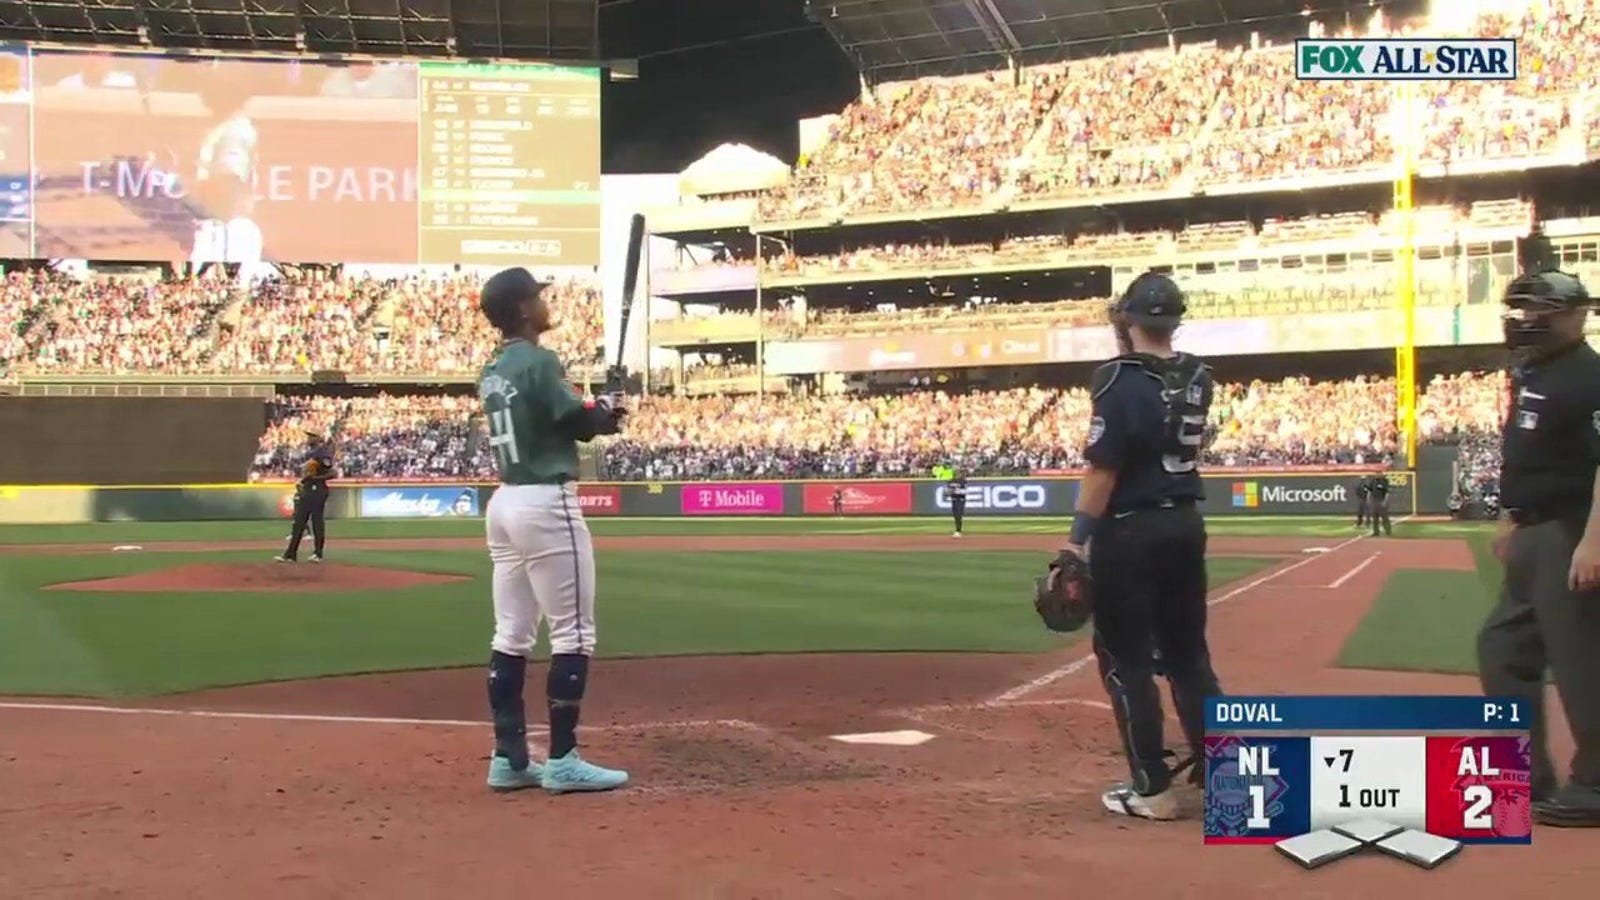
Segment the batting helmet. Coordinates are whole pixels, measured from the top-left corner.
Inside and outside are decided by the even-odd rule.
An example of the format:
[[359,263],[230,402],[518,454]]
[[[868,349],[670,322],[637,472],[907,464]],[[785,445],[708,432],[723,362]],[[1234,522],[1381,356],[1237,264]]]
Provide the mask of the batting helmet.
[[538,296],[546,286],[524,268],[516,267],[500,271],[486,280],[480,293],[479,308],[491,324],[503,333],[509,333],[516,330],[523,317],[522,307],[524,303]]

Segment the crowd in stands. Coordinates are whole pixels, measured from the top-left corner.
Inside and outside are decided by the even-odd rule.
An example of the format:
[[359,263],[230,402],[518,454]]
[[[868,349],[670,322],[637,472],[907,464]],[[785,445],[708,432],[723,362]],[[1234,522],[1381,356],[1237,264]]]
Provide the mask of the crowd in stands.
[[[1600,0],[1538,0],[1519,12],[1482,11],[1475,4],[1435,5],[1435,19],[1473,13],[1469,20],[1446,25],[1373,23],[1361,36],[1467,33],[1518,39],[1518,80],[1421,82],[1414,115],[1404,115],[1392,83],[1296,79],[1290,44],[1240,47],[1206,44],[1026,67],[1016,73],[927,79],[881,86],[841,111],[822,144],[799,162],[792,182],[760,200],[760,216],[769,220],[944,208],[1133,190],[1176,189],[1323,173],[1379,169],[1394,163],[1400,124],[1409,121],[1420,161],[1449,163],[1550,153],[1562,148],[1573,129],[1596,125],[1588,95],[1600,81]],[[1592,132],[1571,135],[1579,145],[1593,137]]]
[[[1271,218],[1257,226],[1247,221],[1194,222],[1179,230],[1121,231],[1088,231],[1072,236],[1060,233],[1012,236],[993,244],[901,243],[858,247],[832,255],[784,255],[767,263],[772,281],[817,279],[899,272],[977,271],[998,266],[1036,263],[1042,265],[1083,264],[1106,259],[1169,256],[1175,252],[1253,252],[1273,247],[1333,240],[1353,241],[1366,239],[1392,245],[1401,227],[1394,214],[1347,211],[1289,219]],[[1532,227],[1535,213],[1531,202],[1509,198],[1453,206],[1427,206],[1415,210],[1416,231],[1435,244],[1484,240],[1492,231],[1499,240],[1508,234],[1523,235]]]
[[[1247,221],[1196,221],[1175,231],[1086,231],[1079,234],[1023,234],[989,243],[911,242],[869,245],[826,255],[781,255],[766,262],[765,280],[769,283],[801,283],[959,272],[982,272],[1007,266],[1057,267],[1108,263],[1114,259],[1170,258],[1177,253],[1231,253],[1245,255],[1325,240],[1341,240],[1353,246],[1394,248],[1400,236],[1400,222],[1392,211],[1378,215],[1355,210],[1290,218],[1267,218],[1258,225]],[[1413,228],[1433,245],[1456,245],[1525,236],[1534,224],[1534,204],[1519,198],[1417,208]]]
[[[997,475],[1082,466],[1090,399],[1084,389],[1032,387],[964,394],[924,391],[877,396],[804,394],[642,397],[623,435],[603,444],[600,475],[606,480],[744,479],[788,477],[901,477],[925,474],[934,464],[955,462],[974,474]],[[1393,379],[1371,378],[1331,381],[1292,379],[1218,385],[1205,461],[1214,466],[1382,465],[1397,452]],[[341,401],[280,399],[258,455],[252,478],[290,477],[303,428],[336,429],[340,468],[346,477],[494,477],[471,396],[382,396]],[[1469,442],[1474,449],[1473,472],[1490,474],[1497,466],[1483,438],[1498,431],[1501,389],[1499,374],[1472,373],[1436,378],[1424,386],[1419,405],[1419,439],[1425,442]]]
[[[902,307],[882,303],[869,309],[816,308],[769,313],[764,324],[765,339],[856,337],[1000,329],[1104,326],[1111,297],[1043,302],[1005,303],[968,300],[946,305],[918,305]],[[1190,320],[1386,309],[1394,306],[1394,292],[1390,278],[1329,280],[1305,280],[1240,287],[1227,293],[1191,289],[1187,294],[1187,314]],[[678,341],[698,343],[729,332],[732,319],[754,324],[752,312],[730,312],[703,320],[687,319],[657,327],[652,336],[659,342]],[[1448,281],[1421,280],[1415,291],[1420,306],[1460,304],[1464,299],[1462,285]]]
[[1419,434],[1436,441],[1457,444],[1457,496],[1460,501],[1485,503],[1492,508],[1498,504],[1500,467],[1501,463],[1499,434],[1504,411],[1506,384],[1503,378],[1492,376],[1459,375],[1435,379],[1418,403]]
[[278,397],[269,407],[269,424],[261,439],[250,474],[251,480],[297,478],[308,431],[325,435],[336,448],[340,477],[431,479],[487,476],[493,472],[492,449],[482,437],[476,396],[452,395],[384,395],[344,399],[326,396]]
[[[0,292],[0,374],[283,374],[330,370],[367,374],[447,375],[475,372],[501,340],[476,309],[480,282],[469,276],[441,278],[420,275],[402,279],[339,278],[317,274],[287,275],[245,286],[207,278],[163,281],[147,277],[101,276],[86,278],[42,272],[10,274]],[[599,288],[586,281],[562,281],[547,288],[556,326],[544,341],[573,366],[597,360],[604,328]]]

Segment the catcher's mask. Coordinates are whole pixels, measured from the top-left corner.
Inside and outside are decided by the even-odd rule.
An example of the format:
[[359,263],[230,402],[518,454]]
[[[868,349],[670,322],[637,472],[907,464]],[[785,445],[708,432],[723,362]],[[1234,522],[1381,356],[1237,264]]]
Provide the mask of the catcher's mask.
[[1559,340],[1552,327],[1556,319],[1566,314],[1589,307],[1592,301],[1578,277],[1557,271],[1523,273],[1507,286],[1503,302],[1502,321],[1506,346],[1513,350],[1542,349]]
[[1111,307],[1109,316],[1121,354],[1127,354],[1133,351],[1130,330],[1132,326],[1171,331],[1177,327],[1186,311],[1183,292],[1169,276],[1151,271],[1138,276]]

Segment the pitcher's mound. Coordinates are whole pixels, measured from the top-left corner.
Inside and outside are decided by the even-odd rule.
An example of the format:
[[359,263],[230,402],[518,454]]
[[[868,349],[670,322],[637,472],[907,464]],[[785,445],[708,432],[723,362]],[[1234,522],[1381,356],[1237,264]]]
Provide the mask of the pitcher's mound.
[[253,592],[300,592],[382,590],[448,583],[467,580],[464,576],[324,563],[316,564],[303,562],[294,564],[265,563],[259,564],[195,564],[124,576],[50,585],[50,590],[117,592],[219,592],[230,591]]

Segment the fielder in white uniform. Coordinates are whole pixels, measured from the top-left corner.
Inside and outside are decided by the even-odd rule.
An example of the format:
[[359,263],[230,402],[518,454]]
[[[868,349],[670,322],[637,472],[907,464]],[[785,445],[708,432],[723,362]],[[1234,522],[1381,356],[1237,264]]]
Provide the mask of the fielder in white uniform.
[[[617,432],[625,412],[615,401],[585,405],[568,382],[558,356],[538,344],[539,336],[550,328],[550,310],[540,295],[543,288],[524,268],[502,270],[485,282],[479,302],[482,312],[506,340],[479,377],[479,392],[501,480],[486,509],[489,552],[493,563],[493,603],[496,622],[488,677],[488,693],[497,744],[487,777],[490,788],[500,792],[538,786],[554,793],[607,790],[626,784],[628,773],[593,765],[577,754],[576,730],[595,638],[595,568],[592,541],[576,497],[577,443]],[[531,763],[527,746],[523,691],[527,662],[532,653],[541,619],[548,622],[551,652],[546,692],[550,734],[549,760],[541,766]]]

